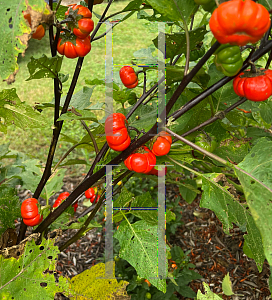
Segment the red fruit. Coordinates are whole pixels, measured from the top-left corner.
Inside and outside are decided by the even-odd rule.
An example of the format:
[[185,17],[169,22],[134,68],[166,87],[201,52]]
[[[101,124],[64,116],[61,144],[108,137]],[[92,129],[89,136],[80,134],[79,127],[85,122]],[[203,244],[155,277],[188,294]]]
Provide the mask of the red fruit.
[[124,162],[127,168],[132,171],[132,170],[139,173],[146,173],[146,174],[150,172],[156,163],[156,158],[154,154],[145,146],[144,146],[140,148],[139,147],[138,152],[137,152],[130,155]]
[[[272,70],[262,70],[257,73],[251,73],[247,71],[238,75],[233,81],[233,87],[234,91],[237,95],[241,97],[245,97],[249,100],[257,102],[267,100],[271,96],[272,92]],[[248,74],[248,78],[246,75],[244,74]]]
[[71,41],[67,40],[67,38],[65,38],[65,40],[63,44],[61,44],[62,38],[62,32],[61,35],[58,41],[57,47],[57,51],[62,55],[64,55],[68,58],[84,57],[85,56],[89,53],[91,49],[90,36],[89,36],[84,39],[77,38],[75,35],[71,36]]
[[153,145],[151,151],[157,156],[162,156],[168,154],[170,150],[172,142],[172,138],[171,137],[167,132],[163,131],[159,133],[159,135]]
[[[43,25],[39,25],[34,33],[32,34],[32,38],[40,40],[44,37],[45,33],[45,29]],[[24,17],[28,22],[31,27],[31,19],[30,14],[24,14]]]
[[23,202],[21,206],[21,215],[25,224],[29,226],[35,226],[39,224],[42,220],[43,218],[44,217],[40,215],[38,205],[38,200],[34,198],[29,198],[24,201]]
[[73,4],[75,5],[70,5],[68,11],[66,11],[65,15],[69,16],[70,12],[70,10],[74,10],[72,11],[78,10],[77,15],[81,15],[83,17],[82,18],[76,21],[68,23],[68,28],[72,30],[73,30],[73,32],[78,38],[83,39],[87,37],[93,29],[94,27],[94,23],[92,19],[92,14],[90,10],[88,8],[81,5]]
[[95,196],[95,192],[93,188],[89,188],[89,189],[85,191],[85,197],[88,199],[94,198],[92,197]]
[[225,2],[219,5],[213,12],[209,22],[210,28],[213,34],[220,44],[224,44],[228,43],[232,45],[244,46],[248,43],[255,43],[261,39],[264,34],[270,27],[270,18],[269,13],[265,7],[250,0],[230,0],[232,1]]
[[126,149],[130,144],[131,140],[127,130],[128,124],[126,118],[123,114],[119,113],[114,113],[110,115],[106,118],[105,125],[105,129],[106,139],[108,144],[110,148],[116,151],[122,151]]
[[122,82],[127,88],[132,89],[130,88],[135,88],[138,84],[138,77],[135,72],[133,68],[129,66],[125,66],[120,69],[119,74]]

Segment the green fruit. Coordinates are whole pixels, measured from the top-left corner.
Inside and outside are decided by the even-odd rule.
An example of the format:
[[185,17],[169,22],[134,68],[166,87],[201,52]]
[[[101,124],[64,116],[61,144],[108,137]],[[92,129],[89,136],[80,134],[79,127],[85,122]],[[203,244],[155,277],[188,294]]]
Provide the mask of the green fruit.
[[120,261],[120,257],[116,256],[114,256],[114,260],[115,262],[119,262]]
[[205,134],[201,134],[195,138],[195,144],[207,151],[212,152],[216,149],[217,145],[217,141],[216,141],[215,137],[211,136],[207,137]]
[[214,62],[216,66],[216,68],[226,76],[230,77],[235,75],[239,72],[243,65],[243,61],[240,50],[239,46],[232,46],[228,44],[223,44],[225,45],[220,45],[220,47],[216,50],[214,54],[215,54]]
[[213,0],[206,4],[203,4],[202,7],[204,11],[212,13],[217,6],[216,5],[215,1]]
[[151,299],[152,297],[152,296],[148,291],[145,296],[147,300],[148,299]]

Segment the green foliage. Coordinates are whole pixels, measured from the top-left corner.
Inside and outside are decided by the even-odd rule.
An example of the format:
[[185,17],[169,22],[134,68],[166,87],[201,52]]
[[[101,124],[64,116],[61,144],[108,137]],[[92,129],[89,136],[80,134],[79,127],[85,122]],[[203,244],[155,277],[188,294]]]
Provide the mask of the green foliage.
[[[119,282],[114,278],[115,271],[115,266],[114,262],[109,262],[105,264],[100,263],[83,272],[78,275],[74,276],[70,282],[70,287],[73,291],[74,296],[70,297],[70,299],[74,299],[83,300],[91,298],[95,300],[103,300],[109,299],[109,295],[114,295],[117,297],[123,296],[122,300],[123,299],[129,299],[126,292],[126,287],[129,283],[123,280]],[[113,271],[113,273],[110,272]]]
[[206,294],[202,294],[200,290],[198,290],[197,296],[197,300],[221,300],[221,298],[215,294],[210,290],[209,285],[204,282],[203,281],[203,285],[205,293]]
[[225,295],[230,296],[234,294],[232,290],[232,283],[231,283],[229,274],[228,272],[226,276],[225,274],[225,276],[222,283],[222,289]]
[[147,2],[157,11],[163,15],[164,15],[169,19],[173,21],[183,21],[182,17],[180,16],[183,16],[186,22],[187,22],[189,18],[194,11],[197,5],[193,2],[195,1],[185,0],[163,0],[159,1],[153,0],[148,0]]
[[0,237],[6,229],[11,228],[15,228],[15,222],[14,224],[15,219],[21,217],[20,207],[20,203],[19,199],[16,194],[16,190],[14,188],[6,187],[5,185],[1,185],[0,188]]
[[[28,1],[15,0],[10,2],[1,3],[1,8],[3,12],[0,24],[2,41],[1,39],[2,49],[1,54],[1,60],[0,75],[3,80],[7,80],[10,83],[14,81],[15,74],[18,72],[19,67],[17,63],[17,60],[19,53],[24,53],[27,47],[28,43],[29,35],[31,30],[27,24],[22,13],[18,13],[26,10],[28,5],[31,10],[34,10],[40,14],[39,18],[42,20],[42,14],[49,14],[46,4],[43,0],[39,0],[35,1],[34,0]],[[9,56],[5,55],[9,52]]]
[[[156,279],[158,276],[157,262],[158,258],[162,263],[163,262],[162,258],[158,257],[157,250],[157,225],[151,225],[144,220],[140,220],[132,224],[122,222],[119,227],[118,231],[113,235],[119,241],[121,249],[120,248],[119,256],[127,261],[136,269],[137,273],[140,277],[146,278],[156,287],[160,290],[164,292],[166,291],[166,285],[165,280]],[[167,265],[165,261],[164,268],[167,273]],[[166,246],[168,250],[170,246]]]
[[30,61],[27,65],[30,75],[30,77],[26,79],[26,81],[35,79],[48,78],[57,78],[57,75],[61,68],[63,57],[57,56],[50,58],[49,58],[45,55],[38,59],[33,58],[32,56]]
[[36,245],[33,239],[25,244],[24,252],[20,256],[18,260],[12,257],[7,259],[0,255],[0,262],[1,268],[0,273],[1,277],[0,288],[0,293],[1,299],[26,299],[45,299],[52,300],[57,292],[69,292],[69,286],[67,280],[60,275],[58,283],[55,282],[54,274],[47,271],[55,271],[56,260],[59,252],[57,247],[55,246],[53,240],[47,240],[43,239],[40,245]]
[[16,89],[12,88],[13,89],[5,89],[0,92],[0,131],[7,133],[7,126],[14,124],[19,127],[23,129],[27,127],[30,128],[41,127],[46,125],[46,121],[41,119],[39,113],[34,111],[33,108],[24,102],[21,102],[16,92]]
[[228,234],[230,229],[233,227],[232,223],[236,223],[239,227],[246,226],[247,230],[247,234],[244,235],[244,238],[254,257],[254,259],[260,272],[262,269],[262,265],[265,259],[262,246],[260,230],[256,226],[253,217],[243,204],[238,201],[237,197],[229,192],[230,187],[227,183],[223,186],[216,182],[224,181],[224,176],[214,173],[212,174],[206,174],[202,176],[202,184],[203,193],[201,199],[200,206],[203,207],[208,208],[215,212],[218,219],[222,222],[223,226],[223,230]]
[[[271,238],[272,234],[272,223],[271,225],[272,206],[271,202],[272,196],[271,167],[272,169],[271,160],[272,155],[271,150],[272,142],[262,138],[251,150],[250,152],[238,166],[240,169],[236,168],[235,171],[244,190],[248,206],[255,223],[259,230],[263,246],[265,256],[270,265],[272,265],[272,242]],[[247,241],[249,248],[251,243]]]
[[[178,33],[170,34],[165,34],[166,50],[166,58],[170,58],[172,60],[176,55],[181,54],[185,54],[187,53],[186,44],[186,36],[184,32],[180,33],[179,31]],[[204,38],[204,37],[207,32],[205,26],[203,26],[189,32],[190,44],[190,49],[195,49],[198,44],[201,43]],[[156,48],[158,48],[158,36],[157,38],[153,40],[153,42]]]

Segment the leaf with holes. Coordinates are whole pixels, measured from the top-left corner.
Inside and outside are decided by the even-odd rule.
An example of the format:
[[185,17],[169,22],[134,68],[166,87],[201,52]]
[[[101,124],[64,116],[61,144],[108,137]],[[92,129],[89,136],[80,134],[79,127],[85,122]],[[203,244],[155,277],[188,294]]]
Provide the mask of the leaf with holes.
[[215,294],[210,290],[209,285],[204,282],[203,281],[204,293],[206,294],[202,294],[202,293],[199,289],[197,295],[197,300],[221,300],[222,298]]
[[[166,291],[166,280],[158,279],[158,261],[159,261],[161,265],[159,265],[162,269],[163,273],[167,274],[167,262],[163,261],[163,257],[160,257],[160,251],[158,252],[157,240],[158,238],[157,234],[158,226],[148,224],[145,220],[141,220],[132,224],[124,222],[124,221],[119,225],[119,229],[115,232],[114,237],[119,240],[120,245],[120,249],[119,256],[127,261],[135,268],[137,273],[140,277],[148,279],[154,286],[165,293]],[[170,249],[168,245],[164,245],[168,251]],[[167,276],[163,276],[164,279]],[[162,247],[163,245],[159,245]]]
[[64,277],[60,276],[57,284],[53,272],[49,273],[48,271],[55,271],[57,256],[59,252],[58,247],[54,246],[54,241],[49,239],[47,240],[43,239],[40,245],[35,244],[34,239],[26,243],[23,254],[18,259],[12,258],[5,259],[4,256],[0,256],[0,299],[24,299],[28,300],[37,299],[52,300],[57,292],[69,292],[69,285],[67,281]]
[[[9,83],[15,82],[15,76],[19,69],[19,66],[17,60],[19,53],[24,53],[28,45],[28,41],[31,33],[31,29],[34,31],[40,23],[48,21],[53,15],[49,8],[44,0],[14,0],[10,1],[1,1],[1,12],[2,10],[0,25],[1,42],[0,67],[0,76]],[[33,21],[30,29],[29,25],[24,18],[22,11],[26,11],[27,7]],[[9,23],[9,27],[5,25]]]
[[115,263],[112,261],[105,264],[103,263],[99,263],[87,270],[73,277],[70,282],[71,283],[70,287],[74,290],[74,296],[70,297],[71,300],[76,300],[98,299],[102,300],[113,299],[118,299],[129,300],[130,296],[127,295],[126,286],[130,283],[122,280],[118,282],[115,278]]
[[31,57],[30,61],[27,65],[29,71],[30,77],[25,80],[28,81],[33,79],[50,78],[57,78],[57,75],[61,68],[63,57],[56,56],[51,58],[48,58],[44,53],[43,56],[37,59],[33,57]]

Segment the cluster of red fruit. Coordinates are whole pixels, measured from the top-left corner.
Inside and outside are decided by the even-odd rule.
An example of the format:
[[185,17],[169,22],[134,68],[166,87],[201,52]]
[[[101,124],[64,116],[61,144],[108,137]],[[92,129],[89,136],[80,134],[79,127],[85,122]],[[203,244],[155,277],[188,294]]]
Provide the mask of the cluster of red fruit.
[[93,203],[94,203],[94,200],[96,204],[100,198],[100,196],[98,193],[97,197],[93,188],[89,188],[89,189],[85,191],[85,197],[88,199],[90,199],[90,202]]
[[67,26],[71,32],[65,30],[60,33],[60,37],[57,46],[57,50],[61,55],[65,55],[68,59],[69,58],[83,57],[90,52],[91,48],[90,38],[90,34],[94,28],[94,23],[92,19],[92,13],[87,7],[80,5],[75,4],[71,4],[69,8],[65,14],[67,17]]
[[[251,0],[230,0],[219,5],[213,12],[209,22],[210,28],[215,38],[222,44],[227,44],[239,46],[243,46],[249,43],[255,43],[260,40],[270,27],[270,15],[266,8],[262,5]],[[266,100],[272,95],[272,71],[253,68],[251,72],[247,71],[239,74],[233,82],[234,92],[241,97],[245,97],[249,100],[257,102]]]
[[[172,142],[171,136],[166,132],[162,131],[155,137],[154,137],[150,143],[150,147],[144,146],[140,147],[137,151],[130,155],[124,162],[127,168],[136,172],[154,175],[158,175],[158,171],[154,167],[156,164],[156,156],[162,156],[167,154],[170,150]],[[105,122],[105,127],[106,139],[108,144],[110,148],[116,151],[123,151],[129,147],[131,140],[128,131],[128,123],[124,115],[120,113],[114,113],[109,115]]]
[[[43,217],[40,206],[37,199],[33,198],[29,198],[24,201],[23,202],[21,206],[21,215],[26,226],[34,226],[38,225],[42,222],[43,218]],[[84,192],[87,199],[90,199],[91,203],[93,203],[96,197],[96,204],[100,198],[100,195],[97,195],[97,198],[93,188],[90,188]],[[70,194],[69,192],[62,192],[58,197],[54,203],[52,208],[57,208]],[[74,212],[76,212],[78,206],[78,202],[76,200],[76,203],[72,205],[74,209]]]

